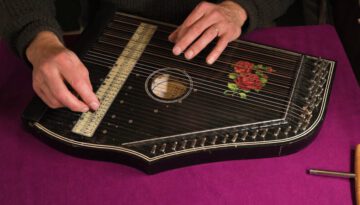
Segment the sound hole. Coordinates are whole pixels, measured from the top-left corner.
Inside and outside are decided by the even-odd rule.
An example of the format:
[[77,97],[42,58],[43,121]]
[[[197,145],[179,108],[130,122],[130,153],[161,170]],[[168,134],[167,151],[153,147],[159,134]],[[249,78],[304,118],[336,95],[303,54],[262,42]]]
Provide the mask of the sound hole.
[[168,103],[178,102],[182,100],[189,95],[192,88],[192,81],[189,75],[185,71],[178,69],[170,68],[161,69],[156,71],[150,75],[147,79],[145,83],[145,88],[150,97],[158,101]]

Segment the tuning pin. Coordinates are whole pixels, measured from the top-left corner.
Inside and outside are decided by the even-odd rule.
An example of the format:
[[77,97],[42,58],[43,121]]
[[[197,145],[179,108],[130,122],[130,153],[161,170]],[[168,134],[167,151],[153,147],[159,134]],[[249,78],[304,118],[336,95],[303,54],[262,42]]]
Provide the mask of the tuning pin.
[[218,137],[219,136],[215,135],[212,140],[210,144],[215,145]]
[[187,140],[183,140],[181,144],[180,149],[182,149],[182,150],[186,148]]
[[249,132],[247,131],[243,131],[242,134],[241,140],[244,141],[245,141],[247,136],[248,136]]
[[165,153],[166,147],[167,144],[165,143],[163,143],[160,149],[160,152]]
[[280,135],[281,127],[278,127],[275,131],[273,135],[276,137],[278,137],[279,133]]
[[231,140],[231,142],[234,142],[232,143],[236,142],[237,139],[239,134],[237,133],[235,133]]
[[251,137],[254,141],[255,140],[259,131],[259,130],[256,129],[252,134]]
[[198,139],[194,138],[191,143],[191,147],[194,148],[197,142],[197,140]]
[[153,145],[152,149],[151,149],[150,153],[154,155],[156,154],[157,145]]
[[173,144],[171,149],[174,151],[176,151],[176,149],[178,142],[176,140]]
[[289,132],[292,128],[292,127],[293,126],[289,125],[284,132],[284,135],[287,136]]
[[222,141],[223,145],[224,144],[226,143],[228,138],[229,138],[229,135],[227,134],[226,133]]
[[207,137],[204,137],[201,139],[200,146],[204,147],[202,146],[205,146],[206,138]]
[[260,135],[260,137],[264,139],[268,131],[268,128],[264,129],[263,129]]

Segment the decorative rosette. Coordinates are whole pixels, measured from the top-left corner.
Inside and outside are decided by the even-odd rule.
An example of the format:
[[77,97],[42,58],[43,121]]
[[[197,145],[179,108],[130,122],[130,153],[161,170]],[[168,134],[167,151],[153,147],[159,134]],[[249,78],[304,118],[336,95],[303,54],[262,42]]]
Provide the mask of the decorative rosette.
[[237,96],[243,99],[246,99],[248,93],[252,91],[258,92],[265,86],[268,81],[268,74],[274,72],[273,67],[266,66],[259,64],[255,64],[247,61],[243,61],[239,60],[241,61],[236,62],[233,67],[234,71],[233,73],[229,73],[228,77],[234,82],[228,82],[227,87],[228,89],[224,91],[224,95]]

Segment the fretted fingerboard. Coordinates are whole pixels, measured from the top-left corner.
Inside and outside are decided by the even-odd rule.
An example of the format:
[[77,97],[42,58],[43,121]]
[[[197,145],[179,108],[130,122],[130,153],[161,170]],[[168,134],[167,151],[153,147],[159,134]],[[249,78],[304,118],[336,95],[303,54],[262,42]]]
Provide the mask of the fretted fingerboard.
[[90,111],[82,114],[78,121],[76,123],[71,132],[88,137],[92,137],[108,110],[115,98],[127,79],[129,75],[151,39],[157,27],[153,25],[145,23],[141,23],[136,30],[115,63],[104,81],[97,91],[96,95],[100,100],[101,104],[97,111],[93,112]]

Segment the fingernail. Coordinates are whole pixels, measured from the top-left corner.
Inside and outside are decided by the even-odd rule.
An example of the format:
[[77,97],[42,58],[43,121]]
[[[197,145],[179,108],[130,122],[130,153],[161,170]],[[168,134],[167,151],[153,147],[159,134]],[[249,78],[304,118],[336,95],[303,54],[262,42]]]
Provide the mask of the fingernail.
[[188,59],[191,59],[193,56],[193,52],[194,51],[190,50],[185,53],[185,57]]
[[90,102],[90,106],[92,110],[97,110],[99,108],[100,104],[96,102],[92,102],[91,104]]
[[209,64],[213,64],[215,60],[215,58],[214,57],[210,57],[209,59],[208,57],[207,63]]
[[89,108],[87,107],[83,107],[85,108],[82,108],[81,112],[85,113],[85,112],[89,111]]
[[173,48],[173,53],[176,55],[180,55],[181,54],[181,50],[180,47],[176,46]]

